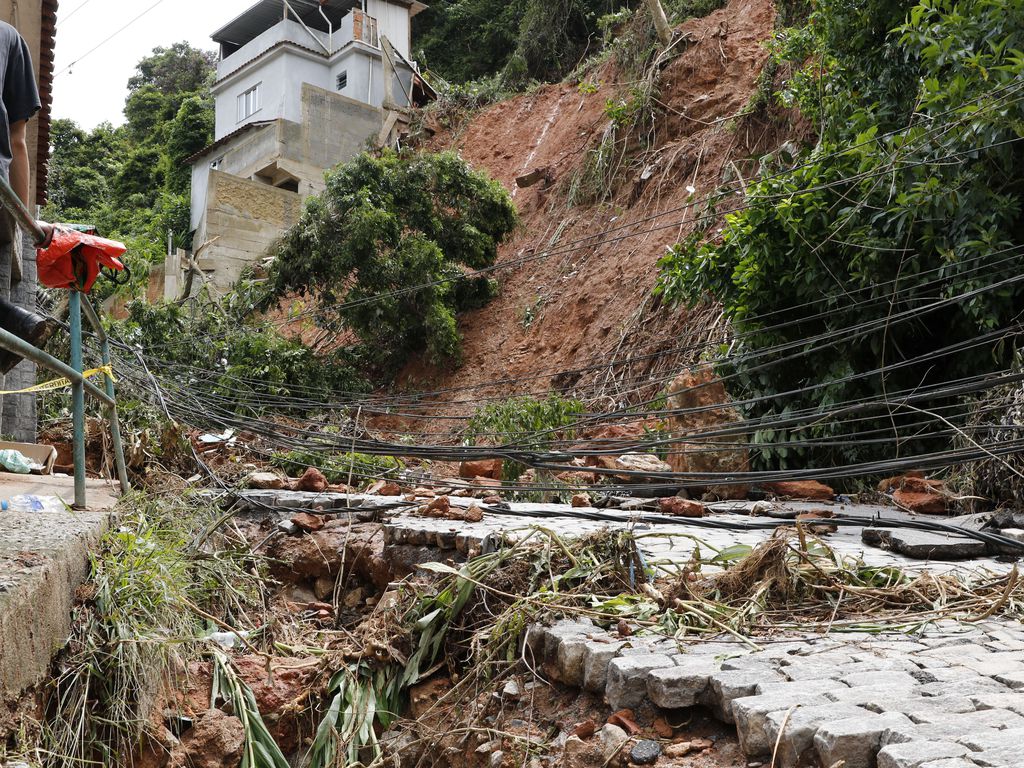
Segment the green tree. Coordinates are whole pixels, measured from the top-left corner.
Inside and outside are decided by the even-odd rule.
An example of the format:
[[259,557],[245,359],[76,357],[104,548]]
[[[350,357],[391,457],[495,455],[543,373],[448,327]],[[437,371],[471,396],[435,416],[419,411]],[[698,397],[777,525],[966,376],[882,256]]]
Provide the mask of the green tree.
[[182,195],[189,193],[191,177],[191,167],[185,164],[185,160],[202,149],[213,141],[215,120],[211,100],[207,97],[191,96],[183,102],[176,116],[169,126],[164,150],[165,166],[165,183],[168,193]]
[[487,278],[466,273],[493,265],[499,244],[512,232],[518,220],[511,198],[500,184],[471,169],[453,153],[403,155],[386,151],[380,158],[366,153],[328,174],[326,192],[309,200],[298,224],[286,233],[269,278],[273,295],[279,298],[293,291],[314,293],[322,323],[343,322],[357,334],[378,361],[393,369],[410,354],[423,351],[435,362],[458,360],[460,339],[456,325],[456,313],[490,297],[492,288]]
[[[937,396],[918,406],[904,407],[902,397],[1010,366],[1024,303],[1024,284],[1014,280],[1024,239],[1024,106],[1018,94],[1024,73],[1024,4],[1017,0],[931,0],[912,7],[884,0],[861,3],[821,0],[807,28],[787,31],[781,55],[798,65],[814,62],[785,85],[780,98],[816,118],[821,136],[818,146],[789,170],[774,165],[771,175],[749,187],[745,209],[729,216],[719,237],[682,244],[664,259],[660,290],[671,299],[692,303],[709,296],[722,303],[740,337],[733,360],[725,367],[733,393],[746,400],[747,416],[769,422],[804,409],[815,416],[799,437],[836,442],[802,451],[801,464],[831,465],[887,455],[897,443],[901,452],[937,449],[949,444],[946,425],[935,419],[922,428],[919,408],[954,408],[956,399]],[[754,442],[785,443],[792,434],[766,426]],[[785,462],[788,448],[760,453],[766,464]],[[837,406],[865,402],[853,412]],[[954,421],[964,409],[947,411]]]

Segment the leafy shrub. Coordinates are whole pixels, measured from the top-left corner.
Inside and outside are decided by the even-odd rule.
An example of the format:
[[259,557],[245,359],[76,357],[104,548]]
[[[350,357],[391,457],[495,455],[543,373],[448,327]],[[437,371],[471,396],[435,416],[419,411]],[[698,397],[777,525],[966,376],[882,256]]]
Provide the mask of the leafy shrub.
[[[481,444],[513,447],[520,450],[541,449],[553,441],[574,439],[576,432],[570,425],[574,424],[586,410],[580,400],[562,398],[554,393],[542,400],[527,396],[512,398],[486,405],[478,409],[467,425],[466,438],[470,445]],[[504,461],[503,476],[505,480],[517,480],[527,468],[524,464],[513,461]]]
[[273,465],[282,469],[292,476],[299,476],[307,467],[314,467],[321,471],[331,484],[347,484],[351,478],[358,481],[370,478],[379,478],[393,476],[405,466],[398,458],[390,456],[376,456],[359,453],[332,453],[328,448],[323,450],[307,449],[274,454],[270,459]]
[[216,398],[222,407],[238,412],[261,413],[276,400],[287,400],[289,409],[302,410],[330,400],[335,393],[360,393],[369,390],[369,385],[359,373],[358,350],[341,349],[321,355],[298,341],[287,338],[271,326],[260,324],[249,317],[254,287],[243,283],[234,297],[237,303],[225,305],[203,298],[186,304],[133,302],[128,305],[128,318],[111,323],[110,336],[128,345],[146,350],[148,365],[183,388]]
[[317,305],[319,321],[331,328],[344,324],[358,335],[375,361],[392,371],[412,354],[425,351],[432,363],[458,361],[461,341],[456,325],[456,312],[482,304],[494,295],[495,285],[489,278],[466,272],[493,266],[499,245],[513,230],[519,221],[511,198],[500,184],[471,169],[455,154],[402,154],[386,151],[379,158],[366,153],[328,174],[326,192],[309,200],[298,224],[285,234],[270,276],[271,294],[278,299],[294,291],[311,292]]
[[[935,0],[912,7],[906,19],[904,4],[875,0],[865,3],[821,0],[806,29],[784,32],[780,53],[801,69],[780,96],[817,122],[820,144],[794,168],[749,185],[745,208],[727,217],[721,235],[705,243],[682,243],[663,259],[659,292],[671,300],[693,304],[709,297],[722,303],[738,334],[736,354],[724,371],[735,395],[759,399],[745,406],[748,417],[769,420],[807,408],[815,422],[798,433],[801,438],[841,441],[800,451],[800,464],[826,465],[887,455],[898,438],[901,453],[944,445],[928,438],[944,425],[910,429],[923,415],[900,405],[898,393],[924,389],[1009,366],[1014,345],[1001,335],[984,344],[984,334],[1012,326],[1024,306],[1024,288],[1020,281],[992,288],[1014,271],[992,266],[1021,246],[1024,229],[1024,105],[1012,91],[1024,74],[1024,6],[1013,0]],[[858,423],[836,412],[837,405],[857,401],[878,404],[855,413]],[[786,429],[762,434],[769,444],[790,439]],[[856,430],[873,433],[873,440],[849,440]],[[786,355],[763,352],[778,344],[789,345]],[[943,298],[952,302],[924,313],[919,311]],[[959,342],[965,346],[953,355],[942,350]],[[952,402],[936,398],[927,407],[941,407]]]

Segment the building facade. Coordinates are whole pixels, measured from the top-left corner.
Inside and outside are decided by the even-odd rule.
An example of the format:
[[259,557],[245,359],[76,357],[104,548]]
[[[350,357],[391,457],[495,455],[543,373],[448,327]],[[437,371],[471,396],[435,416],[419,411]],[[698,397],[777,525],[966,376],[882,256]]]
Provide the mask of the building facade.
[[[415,0],[262,0],[212,35],[221,52],[213,89],[216,113],[215,142],[188,160],[192,165],[191,220],[194,258],[184,259],[203,279],[191,281],[193,291],[205,283],[214,293],[229,291],[246,267],[264,256],[282,232],[297,221],[303,199],[324,189],[324,171],[355,156],[369,141],[380,137],[387,113],[404,110],[423,97],[426,87],[411,60],[411,18],[426,7]],[[179,290],[179,265],[168,265],[167,297]]]

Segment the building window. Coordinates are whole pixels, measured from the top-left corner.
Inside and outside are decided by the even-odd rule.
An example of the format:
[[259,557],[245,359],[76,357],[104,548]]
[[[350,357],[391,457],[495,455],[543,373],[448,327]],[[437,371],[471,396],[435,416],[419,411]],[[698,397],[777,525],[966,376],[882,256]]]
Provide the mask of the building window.
[[340,73],[337,77],[337,90],[340,91],[344,90],[347,87],[348,81],[347,71]]
[[238,121],[240,122],[248,118],[260,110],[261,106],[261,83],[260,83],[238,96]]
[[214,160],[210,163],[210,170],[219,170],[222,163],[224,159],[224,155]]

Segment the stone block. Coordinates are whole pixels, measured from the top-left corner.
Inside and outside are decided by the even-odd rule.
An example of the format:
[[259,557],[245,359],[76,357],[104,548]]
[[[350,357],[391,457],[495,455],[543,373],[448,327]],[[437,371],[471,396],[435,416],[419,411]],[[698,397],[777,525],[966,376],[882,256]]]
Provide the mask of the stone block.
[[1017,692],[1010,693],[983,693],[969,697],[978,710],[1001,709],[1007,710],[1015,713],[1024,716],[1024,694]]
[[589,641],[583,636],[563,637],[559,643],[554,666],[559,680],[564,683],[576,687],[582,687],[584,678],[584,654],[586,646]]
[[671,658],[663,654],[641,654],[637,655],[620,656],[611,660],[607,667],[607,678],[605,690],[605,697],[609,705],[615,710],[640,706],[647,694],[647,677],[650,672],[657,669],[670,668],[675,666]]
[[826,766],[840,764],[847,768],[874,768],[877,754],[881,747],[880,741],[883,733],[890,728],[912,728],[914,724],[904,715],[895,712],[883,714],[866,713],[852,717],[825,723],[819,728],[814,738],[814,745],[820,764]]
[[584,674],[583,681],[583,687],[587,690],[594,692],[602,692],[605,688],[607,677],[607,669],[609,664],[617,655],[620,648],[625,644],[621,641],[606,642],[592,640],[585,643],[583,657]]
[[978,732],[972,727],[967,734],[955,740],[974,751],[986,751],[990,750],[1015,749],[1021,753],[1021,746],[1024,742],[1024,727],[1015,727],[1000,730],[990,729],[984,732]]
[[841,677],[841,681],[852,688],[864,686],[883,686],[887,689],[894,691],[914,689],[920,685],[919,681],[906,672],[889,670],[890,671],[879,671],[859,672]]
[[709,687],[710,677],[719,670],[713,658],[690,658],[684,665],[650,671],[647,678],[647,692],[650,699],[656,706],[667,709],[685,708],[695,706]]
[[781,768],[794,768],[805,763],[805,758],[813,753],[815,736],[819,728],[828,722],[862,716],[865,711],[852,705],[830,703],[814,707],[802,707],[769,713],[766,718],[766,733],[769,745],[778,744],[775,764]]
[[754,696],[758,685],[770,681],[784,681],[782,674],[775,670],[723,670],[711,675],[709,688],[706,695],[707,702],[715,711],[717,716],[725,722],[735,722],[732,710],[732,702],[736,699]]
[[879,752],[877,758],[877,768],[920,768],[927,763],[946,758],[961,758],[968,754],[967,748],[961,745],[950,742],[932,741],[914,741],[888,745]]
[[879,713],[892,712],[900,712],[907,715],[915,723],[930,722],[956,714],[976,711],[973,702],[966,696],[958,696],[950,695],[930,697],[906,696],[900,697],[889,694],[876,697],[869,701],[859,703],[868,710]]
[[822,696],[807,695],[803,693],[791,693],[765,696],[760,695],[735,699],[732,703],[732,711],[736,725],[741,749],[748,757],[755,758],[769,755],[771,751],[766,728],[768,715],[774,712],[785,711],[794,706],[816,707],[833,703]]
[[836,680],[827,679],[777,682],[764,681],[758,684],[756,688],[756,694],[778,696],[799,695],[812,696],[825,695],[838,689],[845,689],[844,685]]

